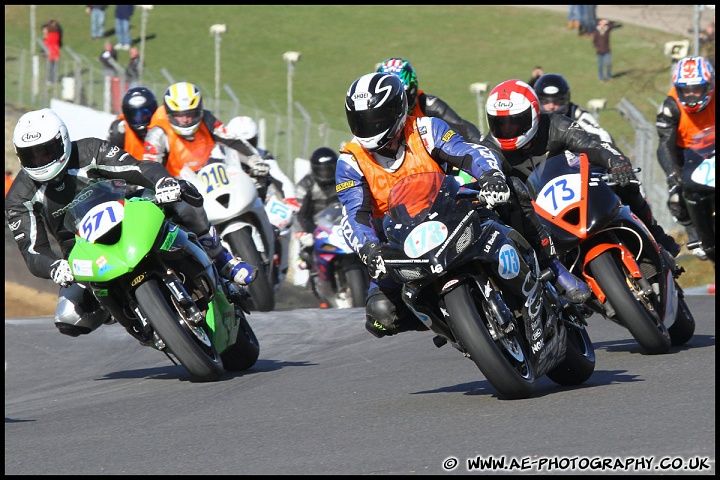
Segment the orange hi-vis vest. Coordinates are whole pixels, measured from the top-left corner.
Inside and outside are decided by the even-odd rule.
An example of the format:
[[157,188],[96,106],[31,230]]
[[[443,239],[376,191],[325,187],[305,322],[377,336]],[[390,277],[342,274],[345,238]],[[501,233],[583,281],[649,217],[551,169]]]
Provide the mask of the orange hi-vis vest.
[[199,129],[195,132],[193,141],[188,141],[177,134],[172,127],[168,118],[164,105],[158,107],[153,117],[149,128],[156,126],[162,127],[168,137],[169,152],[165,167],[172,176],[178,177],[182,168],[187,164],[195,173],[206,164],[210,157],[210,154],[215,145],[215,141],[211,133],[206,126],[204,121],[201,121]]
[[344,148],[344,152],[353,155],[365,177],[373,196],[372,200],[373,216],[381,218],[388,209],[388,199],[391,189],[403,178],[413,174],[427,172],[444,172],[439,164],[429,155],[416,126],[416,117],[408,116],[404,129],[404,133],[407,144],[404,161],[396,172],[389,172],[379,165],[372,155],[358,144],[353,142],[348,142]]
[[680,116],[677,134],[676,145],[681,148],[689,148],[692,142],[692,138],[706,127],[715,125],[715,117],[714,88],[711,93],[708,105],[700,112],[690,114],[686,112],[678,97],[676,89],[673,86],[667,95],[675,99],[680,109]]
[[419,97],[424,93],[423,91],[418,89],[418,91],[416,97],[416,102],[411,113],[412,116],[417,117],[426,117],[425,113],[421,110],[420,106]]
[[126,122],[124,114],[121,114],[116,117],[125,123],[125,132],[123,149],[137,160],[142,160],[144,151],[144,141],[139,138]]

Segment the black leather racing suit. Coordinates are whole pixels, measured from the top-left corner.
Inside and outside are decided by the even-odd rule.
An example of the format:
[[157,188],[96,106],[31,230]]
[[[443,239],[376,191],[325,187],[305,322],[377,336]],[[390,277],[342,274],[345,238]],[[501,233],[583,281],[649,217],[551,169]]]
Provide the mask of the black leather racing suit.
[[421,92],[417,98],[418,105],[423,113],[427,116],[440,118],[450,125],[450,127],[466,141],[470,143],[480,143],[482,136],[481,132],[475,125],[461,117],[445,102],[436,96]]
[[[503,161],[503,170],[506,175],[519,177],[524,183],[532,171],[544,161],[567,150],[576,153],[586,153],[591,164],[609,169],[613,158],[624,155],[615,144],[601,141],[598,137],[586,131],[578,123],[563,115],[551,113],[541,113],[539,117],[538,131],[530,143],[523,148],[512,151],[503,151],[492,135],[488,134],[481,143],[496,152]],[[638,184],[631,183],[623,187],[617,186],[616,191],[622,202],[627,205],[645,224],[658,241],[670,251],[678,247],[672,238],[668,236],[656,221],[648,204],[641,192]]]
[[[170,175],[161,163],[136,160],[126,152],[104,140],[96,138],[87,138],[72,142],[72,152],[64,171],[57,179],[47,183],[35,182],[24,170],[20,170],[6,198],[5,205],[6,221],[30,272],[37,277],[50,279],[52,264],[58,260],[67,259],[75,241],[74,233],[66,229],[63,223],[68,206],[79,192],[97,178],[122,179],[129,184],[153,189],[158,180]],[[95,314],[100,305],[91,293],[77,284],[61,288],[55,319],[56,325],[61,332],[73,336],[83,333],[88,333],[103,323],[110,316]],[[193,207],[183,201],[166,205],[168,212],[180,223],[199,235],[211,228],[203,207]],[[50,235],[56,240],[61,250],[61,255],[52,250]]]

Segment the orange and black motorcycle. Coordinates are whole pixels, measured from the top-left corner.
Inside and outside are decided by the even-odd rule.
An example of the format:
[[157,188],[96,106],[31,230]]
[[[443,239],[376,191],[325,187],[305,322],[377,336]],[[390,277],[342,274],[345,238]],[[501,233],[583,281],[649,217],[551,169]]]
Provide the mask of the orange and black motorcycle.
[[684,270],[656,241],[643,222],[624,205],[614,191],[612,178],[603,170],[591,167],[586,155],[565,152],[548,160],[531,173],[527,183],[534,200],[535,209],[552,233],[559,256],[568,269],[588,283],[594,293],[585,305],[608,319],[625,327],[648,354],[665,354],[672,345],[683,345],[693,336],[695,328],[695,321],[684,300],[683,291],[676,280]]

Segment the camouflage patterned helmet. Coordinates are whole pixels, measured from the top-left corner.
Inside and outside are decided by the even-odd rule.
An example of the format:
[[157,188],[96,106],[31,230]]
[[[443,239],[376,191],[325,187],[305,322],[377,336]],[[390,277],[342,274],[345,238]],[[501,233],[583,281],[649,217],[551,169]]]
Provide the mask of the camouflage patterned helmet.
[[380,73],[385,73],[392,74],[400,78],[406,93],[408,104],[408,114],[411,114],[416,104],[418,92],[418,82],[416,74],[413,68],[409,62],[403,58],[393,57],[382,62],[378,67],[376,71]]

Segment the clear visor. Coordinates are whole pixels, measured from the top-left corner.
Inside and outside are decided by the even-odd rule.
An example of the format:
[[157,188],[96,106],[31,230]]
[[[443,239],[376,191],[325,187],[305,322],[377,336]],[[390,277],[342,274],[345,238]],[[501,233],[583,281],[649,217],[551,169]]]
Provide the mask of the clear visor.
[[710,85],[708,84],[703,85],[693,85],[680,87],[676,90],[678,90],[678,95],[684,103],[692,105],[699,102],[709,93]]
[[62,158],[64,154],[64,143],[59,135],[51,141],[42,144],[25,147],[16,147],[16,153],[23,167],[31,169],[44,167]]
[[495,138],[502,139],[512,139],[520,136],[532,127],[532,114],[529,108],[523,112],[519,114],[508,116],[489,116],[488,120],[490,131]]
[[200,122],[202,115],[202,109],[196,109],[192,110],[179,112],[169,112],[169,120],[177,126],[183,127],[188,126],[194,125]]
[[565,110],[566,105],[566,101],[561,98],[548,97],[540,99],[541,111],[547,113],[551,113],[559,111],[561,112]]

